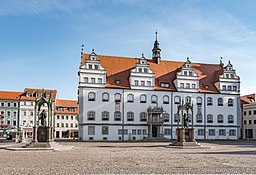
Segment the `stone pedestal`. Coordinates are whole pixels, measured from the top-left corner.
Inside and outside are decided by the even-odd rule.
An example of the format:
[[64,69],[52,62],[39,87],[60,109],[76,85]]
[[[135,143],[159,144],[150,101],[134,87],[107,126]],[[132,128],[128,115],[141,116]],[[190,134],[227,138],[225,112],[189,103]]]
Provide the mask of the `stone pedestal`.
[[40,142],[47,142],[49,139],[49,127],[43,126],[39,126],[37,132],[37,141]]
[[195,136],[194,132],[195,134],[194,128],[177,128],[176,130],[177,138],[176,142],[175,142],[171,145],[180,146],[199,146],[199,145],[195,140]]

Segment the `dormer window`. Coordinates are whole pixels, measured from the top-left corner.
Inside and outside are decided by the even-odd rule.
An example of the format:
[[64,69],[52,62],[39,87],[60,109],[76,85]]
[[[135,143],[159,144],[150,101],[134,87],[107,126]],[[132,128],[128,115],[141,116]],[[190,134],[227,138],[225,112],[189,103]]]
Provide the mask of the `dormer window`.
[[160,83],[160,87],[168,88],[170,86],[169,83]]
[[115,81],[116,84],[120,84],[122,82],[119,80],[115,80]]
[[232,86],[228,86],[228,90],[231,91],[232,90]]
[[148,73],[148,69],[146,68],[144,68],[144,73]]
[[233,91],[237,91],[237,86],[233,86]]
[[226,78],[228,79],[229,78],[229,74],[226,74]]
[[222,88],[222,90],[226,90],[226,85],[223,85]]
[[187,76],[187,71],[184,71],[184,75]]
[[186,88],[189,89],[190,88],[190,84],[188,83],[186,83]]
[[135,80],[134,83],[137,87],[139,83],[139,81],[137,80]]
[[141,73],[142,73],[142,68],[138,68],[138,72]]
[[141,81],[141,86],[145,86],[145,81]]
[[91,83],[95,83],[95,78],[91,78]]
[[192,88],[195,89],[196,87],[196,85],[194,84],[192,84]]
[[230,78],[233,79],[234,78],[234,74],[230,74]]
[[147,86],[151,86],[151,81],[147,81]]
[[97,71],[99,68],[99,67],[100,66],[96,65],[94,66]]
[[98,83],[102,83],[102,78],[98,78]]
[[92,70],[92,65],[91,64],[88,65],[90,70],[91,68]]
[[192,76],[193,74],[190,70],[189,72],[189,76]]

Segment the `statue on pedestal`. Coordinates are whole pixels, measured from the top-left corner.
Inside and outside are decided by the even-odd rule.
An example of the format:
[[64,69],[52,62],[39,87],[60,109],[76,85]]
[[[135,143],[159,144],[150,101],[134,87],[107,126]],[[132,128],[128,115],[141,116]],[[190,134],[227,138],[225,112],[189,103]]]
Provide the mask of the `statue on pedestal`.
[[41,122],[41,126],[46,126],[46,119],[47,115],[45,110],[43,110],[40,114],[39,120],[40,118]]

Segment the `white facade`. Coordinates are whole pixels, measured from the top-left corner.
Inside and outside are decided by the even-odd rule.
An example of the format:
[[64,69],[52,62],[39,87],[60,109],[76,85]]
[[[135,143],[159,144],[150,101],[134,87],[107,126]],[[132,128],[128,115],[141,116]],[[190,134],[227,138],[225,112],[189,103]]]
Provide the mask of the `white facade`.
[[[197,68],[188,60],[184,63],[176,63],[160,61],[160,49],[157,41],[153,53],[153,61],[142,57],[138,59],[123,59],[119,57],[104,56],[99,58],[95,53],[82,55],[82,60],[79,73],[79,86],[78,90],[79,114],[79,139],[84,141],[89,140],[109,140],[113,141],[122,140],[141,140],[151,138],[176,139],[176,129],[180,124],[178,125],[177,105],[185,101],[193,105],[193,113],[188,114],[190,127],[194,125],[196,139],[231,139],[236,140],[240,138],[240,127],[241,123],[240,118],[240,80],[235,71],[230,63],[224,68],[222,64],[218,65],[196,64]],[[90,71],[85,72],[83,67],[86,67],[92,56],[96,56],[97,64],[104,68],[104,85],[100,86],[95,84],[93,85],[83,78],[91,76],[95,77],[103,75],[94,69],[92,64]],[[118,82],[112,80],[115,80],[115,73],[118,74]],[[134,63],[133,68],[130,62]],[[129,76],[126,71],[130,71]],[[124,75],[121,79],[119,75]],[[157,50],[158,54],[154,54]],[[223,89],[226,85],[227,89]]]

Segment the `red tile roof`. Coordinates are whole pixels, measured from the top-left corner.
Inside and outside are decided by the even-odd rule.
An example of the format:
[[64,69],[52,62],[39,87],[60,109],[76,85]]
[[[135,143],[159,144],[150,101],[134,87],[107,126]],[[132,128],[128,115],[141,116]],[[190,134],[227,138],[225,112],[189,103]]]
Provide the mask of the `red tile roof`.
[[[129,79],[130,74],[130,70],[135,67],[138,62],[138,58],[130,58],[124,57],[110,56],[98,55],[98,59],[100,60],[101,64],[107,71],[107,80],[106,87],[117,88],[130,88]],[[176,74],[180,69],[185,62],[168,61],[164,60],[161,61],[160,64],[156,64],[151,60],[148,59],[147,61],[150,66],[150,68],[155,74],[155,90],[164,90],[177,91],[173,82],[176,78]],[[223,74],[223,68],[218,64],[206,64],[194,63],[192,64],[195,68],[195,72],[199,75],[199,82],[200,92],[219,93],[217,89],[214,84],[219,79],[219,75]],[[160,87],[160,82],[170,83],[170,88],[164,88]],[[83,54],[82,63],[83,65],[89,57],[89,54]],[[121,83],[117,85],[115,81],[120,79]]]
[[0,91],[0,100],[17,100],[18,102],[19,95],[20,95],[24,92],[18,92],[4,91]]
[[[56,106],[55,113],[58,114],[78,114],[78,104],[76,103],[79,103],[75,100],[65,100],[57,99],[56,102]],[[63,111],[58,111],[58,109],[57,111],[58,107],[62,107],[63,109]],[[74,107],[74,111],[72,112],[67,109],[72,107],[73,109]]]
[[[47,93],[52,92],[52,100],[55,101],[57,94],[57,90],[53,90],[41,89],[29,88],[25,88],[23,92],[23,96],[22,94],[21,99],[23,101],[27,100],[32,101],[36,100],[35,99],[35,93],[40,93],[45,92]],[[28,93],[32,95],[30,98],[30,96],[26,96]]]
[[241,103],[244,104],[249,104],[256,103],[256,94],[248,94],[250,95],[245,95],[240,97]]

